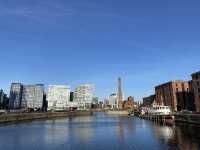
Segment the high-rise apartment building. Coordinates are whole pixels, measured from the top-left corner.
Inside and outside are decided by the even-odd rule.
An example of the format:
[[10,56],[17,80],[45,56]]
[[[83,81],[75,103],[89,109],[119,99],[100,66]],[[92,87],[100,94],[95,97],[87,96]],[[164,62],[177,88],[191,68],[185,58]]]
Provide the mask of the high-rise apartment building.
[[200,112],[200,72],[195,72],[197,73],[193,73],[192,76],[192,85],[194,93],[195,101],[196,111],[199,112]]
[[77,102],[80,110],[81,109],[91,108],[92,102],[94,96],[95,86],[92,84],[81,84],[83,85],[79,85],[75,90],[74,97],[75,102]]
[[21,107],[25,109],[42,109],[43,105],[44,91],[44,85],[42,84],[37,84],[35,85],[24,85],[23,87],[22,98]]
[[69,86],[61,85],[49,85],[48,88],[47,96],[48,106],[48,110],[65,110],[70,106],[68,106],[70,99],[70,88]]
[[189,83],[188,81],[176,80],[178,81],[173,81],[166,83],[163,84],[156,87],[155,86],[156,98],[156,103],[161,104],[163,104],[167,106],[171,106],[172,110],[184,110],[189,108],[191,106],[188,106],[191,101],[192,103],[193,99],[191,96],[192,92],[191,90],[190,92]]
[[19,109],[21,108],[22,94],[23,87],[21,83],[12,83],[11,86],[10,90],[9,105],[9,109]]

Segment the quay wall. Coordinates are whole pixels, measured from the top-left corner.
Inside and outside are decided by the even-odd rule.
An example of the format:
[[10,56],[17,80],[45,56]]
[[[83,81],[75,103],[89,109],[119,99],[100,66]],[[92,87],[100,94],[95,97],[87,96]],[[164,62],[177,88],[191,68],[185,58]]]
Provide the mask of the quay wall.
[[75,116],[79,116],[92,115],[92,112],[90,111],[76,111],[72,112],[54,112],[38,113],[29,113],[13,114],[8,114],[0,115],[0,123],[17,122],[30,120],[43,119],[49,119],[63,117]]
[[192,124],[196,124],[200,125],[200,114],[176,114],[175,117],[175,121],[178,122],[187,123]]

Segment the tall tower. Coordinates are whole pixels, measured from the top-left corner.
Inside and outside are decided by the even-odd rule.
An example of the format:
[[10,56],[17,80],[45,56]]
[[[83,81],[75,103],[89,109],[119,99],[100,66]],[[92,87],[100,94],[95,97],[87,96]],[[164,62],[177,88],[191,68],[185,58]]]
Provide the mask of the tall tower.
[[122,94],[122,83],[121,78],[118,78],[118,92],[117,96],[118,108],[121,109],[122,109],[122,100],[123,102],[122,97],[123,97]]

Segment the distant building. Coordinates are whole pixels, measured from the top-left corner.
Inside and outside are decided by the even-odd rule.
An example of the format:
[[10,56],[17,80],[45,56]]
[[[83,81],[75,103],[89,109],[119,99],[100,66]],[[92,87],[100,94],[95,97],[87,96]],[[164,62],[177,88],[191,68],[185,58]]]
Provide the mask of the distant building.
[[147,97],[144,97],[143,100],[143,106],[146,107],[150,107],[153,103],[156,97],[156,95],[151,95]]
[[8,104],[9,100],[7,96],[7,93],[6,95],[2,89],[0,91],[0,109],[8,109]]
[[94,105],[98,105],[98,97],[93,97],[92,100],[92,104]]
[[104,103],[101,101],[99,101],[98,108],[102,108],[100,109],[104,108]]
[[112,108],[117,108],[118,107],[117,104],[117,94],[111,94],[108,98],[108,105]]
[[134,99],[132,96],[129,96],[127,100],[128,101],[124,101],[123,108],[126,109],[134,109],[135,106]]
[[185,110],[189,108],[188,104],[192,101],[193,101],[193,98],[191,96],[192,91],[190,91],[189,84],[189,82],[188,81],[176,80],[178,81],[173,81],[165,83],[156,87],[155,86],[156,98],[156,103],[159,104],[163,104],[167,106],[171,106],[172,110],[176,110],[180,111],[181,110]]
[[74,92],[70,92],[70,102],[73,102],[74,100]]
[[0,91],[0,110],[3,106],[4,98],[4,93],[2,89]]
[[8,105],[8,101],[7,94],[6,95],[2,89],[0,91],[0,109],[7,109]]
[[83,85],[79,85],[75,90],[74,97],[74,101],[78,103],[79,107],[79,109],[84,109],[91,108],[92,105],[92,101],[94,96],[95,86],[92,84],[81,84]]
[[49,85],[48,88],[47,96],[48,106],[48,110],[65,110],[69,107],[68,104],[70,100],[70,88],[69,86],[61,85]]
[[196,110],[198,112],[200,112],[200,72],[195,72],[197,73],[193,73],[192,76],[192,85],[194,93],[195,100]]
[[12,83],[11,86],[10,90],[9,105],[9,109],[19,109],[21,108],[22,94],[23,87],[21,83]]
[[110,107],[109,104],[109,99],[105,98],[104,100],[103,107],[105,108],[109,108]]
[[92,107],[93,109],[98,108],[98,103],[99,105],[98,101],[98,97],[93,97],[92,100]]
[[34,85],[23,85],[22,100],[21,104],[21,108],[28,109],[34,109],[38,110],[38,109],[42,110],[43,105],[44,93],[44,85],[42,84],[38,84]]
[[46,94],[44,94],[43,98],[43,102],[42,111],[47,112],[48,104],[47,97],[46,99]]

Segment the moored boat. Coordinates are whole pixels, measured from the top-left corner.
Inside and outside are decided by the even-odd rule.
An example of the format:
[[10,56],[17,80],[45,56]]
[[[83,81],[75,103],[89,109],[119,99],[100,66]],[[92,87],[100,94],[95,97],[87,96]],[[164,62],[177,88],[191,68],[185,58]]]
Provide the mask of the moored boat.
[[130,115],[130,112],[127,110],[109,110],[104,113],[107,115]]

